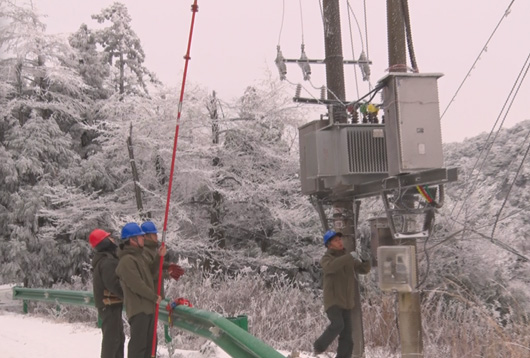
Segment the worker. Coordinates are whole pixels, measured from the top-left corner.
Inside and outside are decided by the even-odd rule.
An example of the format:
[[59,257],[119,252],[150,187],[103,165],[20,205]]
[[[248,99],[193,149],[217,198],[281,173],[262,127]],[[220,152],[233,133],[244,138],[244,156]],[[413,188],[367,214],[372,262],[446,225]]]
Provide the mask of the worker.
[[314,343],[313,348],[316,355],[323,353],[338,336],[337,358],[351,358],[354,344],[352,336],[352,311],[355,304],[361,304],[355,301],[354,286],[357,274],[367,274],[371,268],[368,254],[361,253],[362,258],[354,251],[347,253],[342,240],[342,233],[329,230],[323,236],[324,245],[327,249],[320,262],[323,272],[323,285],[324,309],[330,323],[323,333]]
[[[156,226],[152,221],[147,221],[141,224],[141,229],[145,234],[143,255],[149,264],[152,276],[153,276],[154,291],[164,299],[165,298],[163,280],[161,283],[160,292],[158,292],[159,271],[160,265],[160,256],[158,252],[159,248],[158,233]],[[177,281],[184,273],[184,270],[178,265],[174,263],[170,263],[165,260],[163,262],[163,268],[162,272],[168,272],[170,277]],[[158,342],[155,338],[155,346]],[[156,325],[156,322],[152,323]]]
[[123,312],[123,292],[118,278],[115,272],[118,262],[118,258],[116,254],[117,246],[110,233],[100,229],[94,229],[89,236],[89,242],[95,252],[92,262],[93,276],[93,290],[95,305],[98,312],[98,316],[101,321],[102,338],[101,349],[101,358],[123,358],[125,337],[123,329],[122,310]]
[[[162,298],[156,294],[153,284],[153,278],[147,262],[143,256],[144,238],[145,234],[137,223],[131,222],[124,225],[121,232],[120,250],[118,252],[119,262],[116,271],[123,289],[126,312],[130,326],[130,340],[128,346],[128,358],[149,358],[151,355],[154,331],[154,318],[156,305],[159,304]],[[166,252],[160,252],[162,256]]]
[[[150,264],[151,273],[153,275],[155,291],[158,287],[160,261],[160,256],[157,251],[159,245],[157,228],[152,221],[147,221],[141,224],[141,229],[145,234],[143,255]],[[167,272],[172,279],[177,280],[184,274],[184,270],[178,265],[164,260],[163,265],[163,272]],[[164,299],[164,287],[162,283],[161,287],[160,296]]]

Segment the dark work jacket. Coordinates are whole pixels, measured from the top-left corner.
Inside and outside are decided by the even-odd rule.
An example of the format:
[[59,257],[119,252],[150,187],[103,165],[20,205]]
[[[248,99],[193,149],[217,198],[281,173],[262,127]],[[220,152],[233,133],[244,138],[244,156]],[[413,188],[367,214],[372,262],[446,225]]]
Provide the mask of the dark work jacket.
[[[153,281],[155,292],[156,294],[158,287],[159,272],[160,262],[160,256],[158,253],[158,243],[146,239],[144,243],[143,255],[149,265],[151,273],[153,277]],[[163,272],[166,272],[169,267],[169,262],[166,261],[167,257],[167,254],[164,258],[163,267]],[[164,286],[162,281],[161,286],[160,296],[164,298]],[[162,278],[167,278],[165,274]]]
[[158,296],[156,295],[153,284],[153,279],[149,268],[147,262],[143,256],[143,249],[129,245],[125,245],[124,248],[118,251],[119,262],[116,269],[116,273],[120,280],[124,295],[125,305],[127,316],[129,320],[135,315],[141,313],[150,314],[154,314]]
[[118,278],[115,272],[118,262],[118,258],[115,253],[107,251],[95,252],[92,262],[93,272],[93,289],[95,305],[98,308],[102,308],[108,304],[121,304],[123,299],[123,292]]
[[356,273],[367,274],[370,270],[371,266],[369,261],[363,262],[355,259],[348,253],[344,250],[338,250],[328,249],[320,261],[323,271],[323,286],[324,306],[325,310],[335,305],[343,309],[351,309],[355,306],[354,285],[356,278]]

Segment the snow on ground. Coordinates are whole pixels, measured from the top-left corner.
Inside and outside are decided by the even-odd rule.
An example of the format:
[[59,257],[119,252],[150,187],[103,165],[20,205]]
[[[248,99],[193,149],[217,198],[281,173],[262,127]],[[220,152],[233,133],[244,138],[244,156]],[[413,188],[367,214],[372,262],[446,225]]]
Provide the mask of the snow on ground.
[[[0,345],[3,358],[55,358],[60,357],[95,358],[100,356],[101,330],[96,327],[91,327],[82,323],[61,323],[47,318],[11,312],[0,311]],[[186,358],[230,358],[227,354],[209,341],[207,348],[200,351],[194,351],[176,350],[173,357]],[[169,357],[164,348],[164,352],[160,352],[157,356],[162,357]],[[127,340],[125,346],[125,355],[127,355]]]
[[[0,285],[0,348],[3,358],[52,358],[63,357],[68,358],[72,357],[79,358],[95,358],[100,356],[101,330],[94,325],[83,323],[69,323],[51,318],[22,313],[22,301],[12,299],[12,285]],[[176,350],[171,358],[229,358],[231,357],[212,342],[208,342],[197,351]],[[165,358],[170,357],[166,349],[162,344],[156,357]],[[125,357],[127,354],[128,338],[126,338],[125,347]]]
[[[94,325],[83,323],[68,323],[49,317],[45,317],[22,313],[22,302],[18,300],[12,300],[12,285],[0,285],[0,351],[3,358],[54,358],[61,357],[68,358],[72,357],[79,358],[95,358],[100,356],[101,330]],[[231,358],[228,354],[211,342],[207,342],[198,351],[180,350],[176,349],[171,358]],[[384,352],[372,352],[366,354],[370,358],[390,358],[395,356]],[[169,358],[169,354],[163,344],[156,356],[160,358]],[[329,358],[335,356],[332,351],[318,357]],[[311,358],[309,354],[301,352],[299,358]],[[280,351],[286,358],[291,352]],[[128,341],[126,337],[125,348],[125,357],[127,354],[127,347]]]
[[[52,358],[63,357],[68,358],[72,357],[79,358],[95,358],[100,356],[101,330],[96,327],[91,327],[82,323],[65,323],[57,322],[50,318],[41,317],[19,313],[0,311],[0,345],[2,353],[2,358]],[[231,358],[228,354],[211,342],[207,342],[199,351],[175,350],[173,358]],[[161,351],[156,356],[163,358],[168,356],[167,350],[161,346]],[[127,356],[128,338],[125,343],[125,356]],[[307,358],[305,354],[299,358]],[[287,356],[286,352],[281,353]]]
[[100,356],[101,331],[97,328],[91,328],[85,325],[57,323],[43,318],[3,311],[0,315],[0,344],[5,358],[28,358],[32,357],[47,358],[68,357],[91,358]]

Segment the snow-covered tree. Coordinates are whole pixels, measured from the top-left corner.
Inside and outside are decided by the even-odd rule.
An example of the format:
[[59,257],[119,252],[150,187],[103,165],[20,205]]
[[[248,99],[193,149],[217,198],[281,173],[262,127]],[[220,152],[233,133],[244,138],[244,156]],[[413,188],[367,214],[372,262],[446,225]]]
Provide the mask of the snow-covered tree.
[[[55,225],[39,212],[49,206],[46,197],[53,186],[61,183],[74,186],[78,183],[69,169],[78,164],[79,156],[75,150],[79,145],[73,137],[73,128],[83,123],[81,115],[88,103],[83,96],[85,85],[73,66],[74,54],[66,40],[60,36],[48,35],[38,13],[31,7],[19,6],[9,1],[1,1],[0,6],[1,27],[0,32],[0,47],[3,56],[0,62],[0,73],[2,113],[0,120],[2,131],[0,142],[2,161],[1,177],[0,202],[4,214],[0,218],[2,230],[0,245],[0,255],[3,261],[11,261],[10,265],[2,269],[6,279],[24,280],[28,284],[46,284],[58,278],[53,272],[47,269],[40,270],[39,265],[48,262],[51,267],[59,268],[58,257],[47,256],[46,249],[55,250],[58,236],[49,236],[47,228]],[[75,269],[70,257],[66,256],[60,259]],[[69,240],[64,248],[68,248],[73,242]]]
[[78,31],[69,36],[69,42],[72,47],[78,51],[78,58],[77,68],[80,75],[88,86],[89,93],[93,99],[103,99],[108,98],[110,90],[106,83],[109,79],[110,73],[110,66],[106,57],[106,53],[98,51],[96,36],[92,30],[90,30],[86,24],[82,24]]
[[117,90],[120,94],[131,93],[140,94],[142,89],[147,94],[147,89],[146,78],[152,82],[159,83],[156,78],[143,64],[145,60],[145,54],[141,45],[141,42],[131,26],[131,18],[125,5],[116,1],[109,7],[104,9],[98,14],[92,15],[92,18],[102,24],[110,22],[110,26],[94,31],[97,43],[102,46],[109,64],[115,67],[114,80]]

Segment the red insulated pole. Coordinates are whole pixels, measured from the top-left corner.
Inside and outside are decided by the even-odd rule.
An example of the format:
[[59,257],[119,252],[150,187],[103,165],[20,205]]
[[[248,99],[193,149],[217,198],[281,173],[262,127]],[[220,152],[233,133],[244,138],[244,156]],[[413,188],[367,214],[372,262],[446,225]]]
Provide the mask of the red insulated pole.
[[[195,0],[191,7],[192,17],[188,42],[187,51],[185,57],[185,64],[178,108],[178,112],[175,131],[173,151],[171,165],[170,175],[167,196],[161,247],[165,247],[165,240],[166,236],[170,202],[171,193],[173,178],[177,145],[178,139],[180,120],[182,111],[182,107],[185,85],[188,66],[190,58],[190,51],[192,39],[195,16],[198,10],[197,0]],[[155,309],[154,330],[151,357],[156,358],[157,327],[159,308],[158,302]],[[157,295],[160,295],[162,281],[164,256],[160,256],[159,271],[157,290]]]

